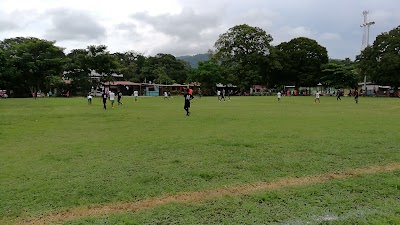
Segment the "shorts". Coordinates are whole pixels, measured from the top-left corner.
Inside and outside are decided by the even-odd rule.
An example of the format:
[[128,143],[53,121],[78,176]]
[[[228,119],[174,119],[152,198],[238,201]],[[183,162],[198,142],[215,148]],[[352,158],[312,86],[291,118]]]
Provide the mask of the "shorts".
[[111,104],[115,103],[114,102],[114,100],[110,100]]

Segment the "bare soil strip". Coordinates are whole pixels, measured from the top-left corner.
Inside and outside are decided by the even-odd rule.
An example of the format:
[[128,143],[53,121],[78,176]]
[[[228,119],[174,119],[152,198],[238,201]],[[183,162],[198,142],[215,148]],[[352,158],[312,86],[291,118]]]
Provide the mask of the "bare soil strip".
[[119,203],[113,203],[102,205],[97,205],[78,208],[74,208],[59,212],[26,219],[16,223],[19,225],[38,225],[58,223],[68,220],[94,216],[101,216],[115,213],[130,212],[134,212],[143,209],[153,208],[164,204],[173,203],[185,203],[198,202],[218,198],[224,196],[234,196],[270,190],[274,190],[288,187],[309,185],[327,182],[334,180],[354,177],[362,175],[380,173],[400,170],[400,164],[395,165],[378,166],[356,169],[344,172],[340,172],[328,173],[320,175],[294,178],[285,178],[267,182],[262,182],[218,189],[201,191],[199,192],[185,192],[173,195],[169,195],[147,199],[135,202]]

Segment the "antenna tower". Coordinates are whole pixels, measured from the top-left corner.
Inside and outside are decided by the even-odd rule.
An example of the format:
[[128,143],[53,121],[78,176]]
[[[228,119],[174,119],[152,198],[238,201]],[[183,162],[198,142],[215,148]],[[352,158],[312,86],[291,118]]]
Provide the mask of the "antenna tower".
[[372,21],[368,21],[368,17],[369,11],[363,11],[364,21],[364,22],[360,27],[364,29],[362,42],[361,51],[365,49],[365,48],[369,46],[369,40],[370,26],[375,24],[376,23]]

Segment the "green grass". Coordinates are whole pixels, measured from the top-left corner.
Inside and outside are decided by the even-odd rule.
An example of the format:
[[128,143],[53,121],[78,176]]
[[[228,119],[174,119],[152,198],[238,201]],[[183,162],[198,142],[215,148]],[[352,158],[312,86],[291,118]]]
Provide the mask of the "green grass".
[[[182,97],[175,97],[169,101],[158,98],[140,98],[136,104],[132,98],[123,98],[124,105],[104,110],[98,97],[89,107],[84,98],[22,99],[0,100],[0,224],[7,223],[23,218],[80,206],[118,202],[135,201],[158,196],[186,191],[198,191],[281,178],[305,176],[369,166],[400,163],[400,99],[362,98],[357,106],[351,98],[344,98],[340,103],[333,97],[321,97],[321,104],[313,104],[313,97],[285,97],[278,104],[275,97],[235,97],[229,102],[217,102],[216,98],[195,98],[192,105],[190,118],[185,116]],[[313,221],[313,216],[333,215],[348,223],[399,223],[399,211],[395,210],[399,203],[400,190],[374,182],[378,179],[385,183],[399,185],[399,172],[375,175],[300,188],[294,188],[237,197],[224,198],[193,205],[170,204],[150,210],[129,214],[118,214],[105,218],[85,218],[71,224],[128,224],[157,223],[161,224],[188,223],[258,224],[263,221],[282,223]],[[345,194],[355,186],[364,193],[362,197]],[[259,198],[268,198],[268,206],[256,203]],[[376,198],[377,194],[373,190],[380,192],[388,198]],[[361,199],[363,206],[358,210],[359,204],[353,199]],[[302,202],[309,203],[312,207],[300,206]],[[252,208],[251,213],[247,212],[247,207]],[[340,195],[336,201],[333,196]]]
[[400,172],[358,177],[350,180],[338,181],[306,187],[286,189],[236,197],[225,197],[216,200],[204,202],[200,204],[169,204],[154,209],[141,211],[134,213],[122,213],[96,218],[84,218],[63,223],[67,225],[98,224],[239,224],[335,224],[339,225],[346,224],[400,224],[400,201],[399,197],[400,187]]

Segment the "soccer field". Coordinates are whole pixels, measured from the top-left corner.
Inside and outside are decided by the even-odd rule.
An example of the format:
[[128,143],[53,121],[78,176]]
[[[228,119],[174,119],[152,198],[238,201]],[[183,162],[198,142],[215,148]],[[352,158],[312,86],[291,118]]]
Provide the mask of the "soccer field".
[[230,101],[218,102],[216,97],[195,98],[192,102],[190,116],[185,116],[183,96],[165,100],[161,97],[141,97],[138,102],[126,96],[122,101],[124,105],[103,110],[101,100],[95,97],[92,105],[87,105],[86,98],[0,99],[0,224],[262,224],[400,224],[400,98],[360,98],[357,105],[351,97],[344,97],[338,102],[335,97],[321,97],[321,104],[314,104],[314,97],[282,97],[280,104],[275,97],[233,97]]

